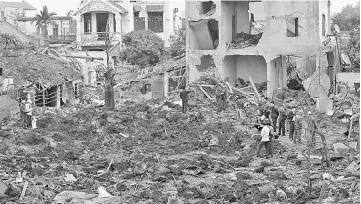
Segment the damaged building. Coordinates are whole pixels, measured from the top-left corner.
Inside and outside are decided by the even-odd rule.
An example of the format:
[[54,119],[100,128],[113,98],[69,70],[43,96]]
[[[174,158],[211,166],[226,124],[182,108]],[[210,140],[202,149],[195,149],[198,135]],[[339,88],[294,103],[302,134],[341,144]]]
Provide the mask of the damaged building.
[[[330,0],[318,0],[298,1],[294,0],[284,1],[257,0],[243,1],[216,0],[218,1],[186,1],[186,13],[188,21],[186,26],[187,32],[187,64],[189,71],[189,83],[198,80],[213,64],[216,74],[220,79],[227,81],[232,85],[236,86],[237,82],[246,82],[252,79],[255,84],[267,83],[267,91],[263,94],[271,98],[274,90],[286,88],[292,84],[292,79],[297,78],[301,87],[310,93],[311,97],[315,98],[320,104],[333,105],[328,98],[334,76],[329,68],[333,66],[333,52],[335,47],[329,39],[330,29]],[[290,87],[297,90],[297,84]]]

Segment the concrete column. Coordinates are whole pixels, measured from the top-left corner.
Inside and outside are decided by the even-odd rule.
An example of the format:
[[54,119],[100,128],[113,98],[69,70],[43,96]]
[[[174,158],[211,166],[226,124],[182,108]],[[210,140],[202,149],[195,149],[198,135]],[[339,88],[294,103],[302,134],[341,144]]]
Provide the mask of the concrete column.
[[270,97],[271,99],[273,90],[272,78],[271,74],[273,70],[272,67],[272,62],[273,61],[267,63],[267,97]]
[[76,35],[77,33],[76,38],[77,42],[80,42],[81,40],[81,35],[83,32],[83,27],[84,27],[82,19],[82,15],[80,14],[79,13],[76,17],[77,28],[76,29]]
[[61,90],[61,86],[57,86],[56,95],[56,107],[59,108],[61,103],[61,97],[60,99],[61,93],[60,94]]
[[116,40],[117,40],[121,41],[122,25],[121,23],[122,17],[120,14],[121,13],[119,13],[115,15],[116,31],[115,29],[116,35]]
[[168,98],[169,86],[169,72],[165,72],[163,76],[163,85],[164,89],[163,87],[164,93],[164,97],[167,98]]
[[281,87],[282,88],[286,88],[287,86],[287,67],[286,56],[283,56],[282,54],[281,59],[281,65],[280,69],[281,69],[280,71],[281,75],[280,79],[281,79],[279,83]]
[[108,16],[109,24],[109,28],[110,32],[115,32],[114,27],[114,22],[113,18],[114,14],[113,13],[109,13]]
[[96,13],[92,12],[91,15],[91,24],[92,34],[95,35],[96,35],[97,31],[97,26],[96,17]]

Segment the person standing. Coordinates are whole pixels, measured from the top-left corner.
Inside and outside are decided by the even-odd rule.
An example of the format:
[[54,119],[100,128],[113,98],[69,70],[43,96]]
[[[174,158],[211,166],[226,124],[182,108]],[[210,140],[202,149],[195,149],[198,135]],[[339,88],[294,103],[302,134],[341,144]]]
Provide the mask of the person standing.
[[180,93],[180,97],[182,100],[182,112],[185,114],[187,110],[188,100],[189,89],[188,91],[185,86],[183,86],[181,91]]
[[282,136],[280,135],[285,136],[285,122],[287,117],[286,112],[285,106],[284,105],[280,105],[278,110],[279,114],[279,130],[278,135],[280,136]]
[[24,129],[26,126],[26,119],[25,106],[26,100],[25,102],[24,98],[21,98],[20,107],[20,114],[21,122]]
[[272,100],[270,107],[270,116],[272,124],[273,130],[275,133],[277,129],[277,119],[279,115],[279,113],[273,101]]
[[293,108],[292,109],[289,115],[288,114],[289,124],[289,139],[292,141],[294,141],[295,126],[295,122],[296,110],[297,109]]
[[31,127],[32,119],[32,108],[31,101],[29,98],[25,103],[24,107],[24,111],[26,115],[25,116],[26,120],[25,121],[25,127],[27,128]]
[[268,156],[266,157],[271,158],[273,153],[272,150],[272,129],[270,121],[268,119],[264,119],[264,124],[265,124],[261,131],[261,135],[262,139],[261,140],[257,147],[257,154],[256,152],[257,157],[260,157],[259,153],[263,146],[265,146],[266,150]]
[[221,85],[217,85],[216,90],[216,94],[215,92],[216,98],[217,108],[217,112],[221,112],[223,109],[224,94],[224,90],[222,86]]
[[308,121],[309,131],[311,135],[310,134],[311,138],[310,137],[311,146],[314,147],[315,145],[315,132],[317,128],[317,123],[315,117],[313,116],[311,111],[308,111],[308,119],[307,117]]
[[301,144],[302,143],[301,139],[302,129],[302,110],[298,111],[297,115],[295,115],[295,130],[294,134],[293,141],[295,144],[297,143]]

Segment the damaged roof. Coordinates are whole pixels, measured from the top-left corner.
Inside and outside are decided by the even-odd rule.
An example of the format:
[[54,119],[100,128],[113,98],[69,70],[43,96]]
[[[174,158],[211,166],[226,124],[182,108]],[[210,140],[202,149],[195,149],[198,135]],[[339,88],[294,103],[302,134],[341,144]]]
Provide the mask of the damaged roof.
[[149,12],[163,12],[164,10],[164,5],[146,5],[146,11]]
[[52,57],[48,55],[38,54],[28,54],[24,56],[4,58],[0,58],[0,67],[5,71],[10,71],[12,77],[17,78],[31,82],[44,84],[46,86],[53,86],[62,84],[69,81],[73,81],[81,78],[81,73],[77,70],[76,66],[68,62]]
[[36,10],[36,8],[32,6],[28,3],[24,1],[20,2],[14,2],[0,1],[0,4],[6,7],[14,8],[18,9],[29,10]]

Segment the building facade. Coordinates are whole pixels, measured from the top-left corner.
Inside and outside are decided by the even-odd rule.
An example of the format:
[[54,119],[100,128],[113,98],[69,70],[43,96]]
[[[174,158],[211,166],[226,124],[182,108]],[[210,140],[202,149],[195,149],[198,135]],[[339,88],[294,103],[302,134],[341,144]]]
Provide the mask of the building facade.
[[[323,43],[328,39],[327,35],[330,31],[330,0],[310,0],[298,1],[294,0],[282,1],[263,0],[237,1],[227,1],[219,0],[217,1],[186,1],[187,31],[187,63],[189,67],[189,81],[196,81],[201,75],[213,62],[216,72],[221,79],[228,81],[232,84],[236,84],[239,79],[246,81],[251,77],[255,83],[267,82],[267,94],[270,98],[274,90],[287,87],[287,72],[288,60],[290,56],[299,56],[307,66],[302,68],[300,61],[298,68],[303,69],[306,78],[314,78],[316,73],[323,73],[328,68],[327,53],[333,48]],[[313,83],[328,84],[332,76],[327,75]],[[310,86],[309,80],[305,86]]]
[[[77,58],[83,65],[83,73],[84,79],[87,84],[95,84],[97,80],[97,70],[103,68],[107,65],[106,58],[105,36],[107,25],[109,25],[109,35],[111,43],[110,53],[113,66],[117,66],[121,63],[118,60],[122,44],[121,34],[139,30],[152,30],[165,41],[165,46],[169,46],[169,36],[174,33],[174,29],[181,26],[180,14],[184,8],[184,2],[172,5],[169,1],[155,0],[142,1],[124,0],[81,0],[79,8],[74,14],[77,24],[76,40],[81,46],[81,51],[72,54],[83,58]],[[93,57],[103,59],[90,62],[86,57]],[[181,7],[176,9],[175,6]]]
[[19,17],[33,17],[36,13],[36,8],[35,8],[25,1],[19,2],[14,2],[0,1],[0,21],[6,21],[17,27],[17,23],[16,19]]

